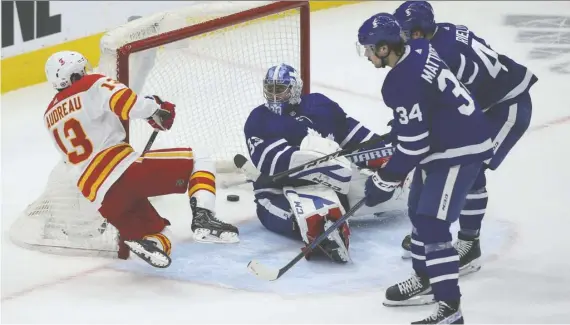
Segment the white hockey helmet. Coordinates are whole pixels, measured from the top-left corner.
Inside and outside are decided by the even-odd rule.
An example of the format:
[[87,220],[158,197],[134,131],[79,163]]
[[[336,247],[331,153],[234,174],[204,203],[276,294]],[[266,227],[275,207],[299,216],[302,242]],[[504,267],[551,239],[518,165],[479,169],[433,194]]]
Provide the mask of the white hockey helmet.
[[80,53],[73,51],[62,51],[53,54],[48,59],[45,66],[46,77],[48,81],[55,89],[60,90],[64,89],[72,85],[72,83],[80,79],[87,73],[87,69],[91,67],[85,57]]

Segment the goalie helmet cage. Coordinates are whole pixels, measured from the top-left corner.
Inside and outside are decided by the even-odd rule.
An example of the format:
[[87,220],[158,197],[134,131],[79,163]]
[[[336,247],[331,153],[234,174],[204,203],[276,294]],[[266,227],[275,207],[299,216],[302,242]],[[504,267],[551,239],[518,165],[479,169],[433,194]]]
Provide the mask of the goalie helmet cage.
[[[247,152],[242,128],[250,111],[263,103],[262,80],[267,69],[274,64],[287,63],[297,67],[304,82],[303,93],[310,92],[310,13],[308,1],[261,2],[257,1],[198,1],[188,7],[136,19],[106,33],[101,40],[101,57],[98,67],[98,72],[127,84],[140,95],[156,95],[177,105],[176,122],[171,130],[159,134],[152,148],[171,147],[191,147],[197,150],[206,150],[216,160],[218,172],[233,172],[233,155]],[[67,255],[116,257],[118,249],[116,229],[105,221],[93,205],[84,198],[68,175],[64,164],[60,161],[51,172],[44,192],[22,212],[8,231],[13,242],[20,246],[49,253]],[[152,131],[144,120],[126,122],[128,140],[138,152],[142,150]]]

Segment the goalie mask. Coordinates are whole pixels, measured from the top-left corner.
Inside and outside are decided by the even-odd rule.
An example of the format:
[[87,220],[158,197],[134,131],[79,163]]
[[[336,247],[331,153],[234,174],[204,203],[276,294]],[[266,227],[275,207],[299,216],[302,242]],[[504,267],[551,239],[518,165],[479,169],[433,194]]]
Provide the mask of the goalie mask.
[[269,69],[266,74],[263,85],[264,96],[266,100],[265,106],[271,111],[277,114],[281,115],[284,109],[290,104],[299,104],[301,101],[301,95],[303,84],[299,73],[292,67],[286,64],[280,64]]

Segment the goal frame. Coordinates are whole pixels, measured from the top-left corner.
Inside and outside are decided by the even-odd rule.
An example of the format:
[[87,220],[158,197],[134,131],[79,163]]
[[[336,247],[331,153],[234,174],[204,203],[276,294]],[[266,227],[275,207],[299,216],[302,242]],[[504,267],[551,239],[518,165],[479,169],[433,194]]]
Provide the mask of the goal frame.
[[[117,77],[118,81],[128,86],[129,84],[129,59],[130,55],[138,52],[157,47],[217,30],[252,20],[261,18],[289,10],[295,9],[299,9],[300,18],[300,67],[298,67],[303,81],[303,94],[308,94],[310,91],[310,5],[309,1],[280,1],[270,4],[246,10],[226,16],[217,18],[193,25],[160,34],[136,41],[128,43],[117,49]],[[129,120],[123,122],[126,133],[126,137],[125,141],[129,142]]]

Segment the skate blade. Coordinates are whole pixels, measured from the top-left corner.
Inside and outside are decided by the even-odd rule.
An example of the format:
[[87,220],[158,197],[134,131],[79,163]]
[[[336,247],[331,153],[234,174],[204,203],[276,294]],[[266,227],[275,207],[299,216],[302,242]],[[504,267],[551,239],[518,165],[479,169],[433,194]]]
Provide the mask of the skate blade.
[[194,241],[202,243],[221,243],[226,244],[237,243],[240,241],[239,236],[235,233],[227,232],[223,232],[218,236],[211,234],[210,230],[206,229],[199,228],[194,231]]
[[427,305],[437,303],[435,302],[433,294],[427,294],[425,295],[421,295],[413,297],[407,300],[401,301],[397,301],[385,300],[383,303],[384,306],[389,307],[397,307],[416,306]]
[[463,317],[462,312],[463,311],[459,310],[457,311],[443,320],[438,324],[464,324],[464,320]]
[[479,259],[476,259],[459,269],[459,277],[464,276],[469,274],[474,273],[480,270],[481,269],[481,265]]
[[125,245],[127,245],[131,251],[144,261],[154,267],[161,268],[167,268],[171,263],[171,258],[164,253],[158,251],[150,253],[143,248],[143,246],[135,242],[124,241]]

